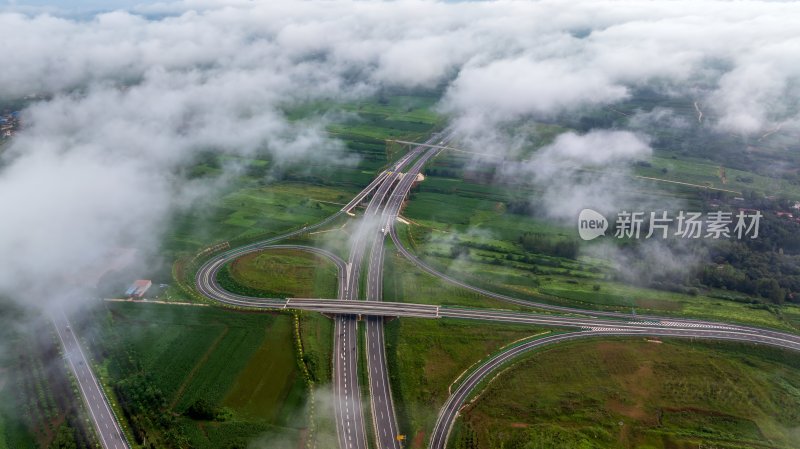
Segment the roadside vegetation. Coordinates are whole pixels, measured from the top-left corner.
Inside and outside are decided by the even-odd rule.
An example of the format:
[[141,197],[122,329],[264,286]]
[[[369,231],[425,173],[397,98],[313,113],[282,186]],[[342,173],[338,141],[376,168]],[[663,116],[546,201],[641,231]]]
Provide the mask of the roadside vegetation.
[[547,331],[527,325],[513,325],[455,320],[434,320],[404,318],[388,321],[385,326],[388,365],[393,396],[401,430],[409,432],[406,447],[414,449],[425,448],[439,410],[448,397],[450,387],[460,376],[479,362],[502,347],[521,339],[530,337]]
[[503,447],[507,449],[704,448],[736,449],[747,448],[794,448],[800,445],[797,429],[800,424],[800,359],[796,354],[758,346],[708,342],[626,340],[618,339],[574,342],[536,351],[500,374],[462,414],[450,439],[449,449],[478,449]]
[[[69,370],[60,354],[60,344],[48,320],[39,320],[32,312],[0,300],[0,333],[3,349],[0,353],[0,449],[27,449],[42,448],[87,449],[95,447],[96,441],[93,428],[89,424],[82,400]],[[25,329],[15,325],[22,322],[27,323]]]

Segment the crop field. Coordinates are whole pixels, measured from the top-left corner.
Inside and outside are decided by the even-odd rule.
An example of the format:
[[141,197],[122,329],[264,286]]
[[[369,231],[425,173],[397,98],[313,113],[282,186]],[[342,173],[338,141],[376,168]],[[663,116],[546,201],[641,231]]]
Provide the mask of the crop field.
[[[335,104],[331,103],[314,103],[293,110],[291,116],[298,118],[304,117],[322,112],[342,113],[343,120],[335,120],[329,128],[330,132],[336,135],[360,136],[378,141],[383,145],[383,139],[388,138],[421,135],[442,123],[442,117],[432,110],[439,98],[434,95],[405,95],[401,94],[370,99],[356,103]],[[360,139],[345,139],[357,142]]]
[[800,446],[800,435],[796,430],[800,424],[800,359],[796,354],[760,347],[708,342],[665,341],[660,343],[642,340],[594,340],[553,347],[531,354],[501,374],[462,415],[450,441],[449,448],[554,448],[646,448],[650,449],[711,447],[723,449],[756,448],[794,448]]
[[392,387],[401,427],[411,432],[408,436],[410,448],[424,448],[440,407],[448,397],[448,388],[466,370],[500,348],[517,340],[541,333],[541,329],[524,325],[506,325],[483,323],[479,326],[472,322],[456,320],[430,320],[402,318],[388,322],[386,328],[387,356]]
[[179,218],[171,234],[172,248],[176,250],[202,247],[210,244],[247,236],[272,233],[276,234],[300,226],[317,222],[334,213],[355,194],[356,190],[315,185],[301,182],[283,182],[264,186],[244,186],[240,189],[231,191],[212,203],[209,207],[198,210]]
[[36,447],[36,443],[34,437],[29,431],[20,412],[25,406],[19,404],[15,387],[15,380],[12,373],[7,366],[6,361],[0,361],[0,403],[0,449],[32,449]]
[[184,415],[189,406],[201,399],[228,416],[223,420],[199,421],[181,415],[179,424],[195,448],[218,448],[221,441],[235,437],[246,441],[277,426],[297,440],[300,431],[306,424],[302,411],[306,398],[305,385],[299,376],[294,353],[290,315],[245,313],[209,307],[111,303],[108,308],[113,318],[113,331],[130,343],[141,367],[152,376],[154,387],[164,392],[172,412]]
[[342,141],[351,153],[358,156],[357,170],[351,171],[347,170],[329,174],[328,182],[349,183],[359,179],[365,186],[369,181],[373,173],[388,164],[385,139],[413,140],[423,137],[442,124],[442,118],[432,110],[439,97],[433,95],[401,95],[394,94],[355,103],[336,104],[332,103],[311,103],[288,112],[291,118],[300,119],[325,113],[334,118],[327,129],[330,135]]
[[701,160],[685,157],[668,158],[666,154],[662,156],[655,156],[650,159],[651,167],[636,167],[635,171],[637,175],[682,182],[741,192],[745,190],[754,190],[765,195],[785,194],[795,198],[800,198],[800,186],[794,185],[784,179],[772,178],[754,173],[732,168],[725,168],[725,183],[719,173],[721,165],[705,160]]
[[[796,157],[784,150],[793,144],[790,136],[777,133],[765,140],[759,139],[755,142],[733,136],[716,133],[709,124],[696,124],[697,113],[691,99],[671,100],[664,98],[635,97],[629,101],[608,109],[593,112],[607,124],[615,123],[620,128],[628,127],[630,116],[657,108],[668,108],[691,125],[685,128],[669,129],[662,126],[640,129],[652,137],[653,156],[634,166],[633,175],[687,183],[696,187],[683,186],[655,181],[632,183],[632,187],[655,196],[669,196],[689,199],[705,187],[710,187],[738,192],[749,190],[765,195],[786,196],[795,199],[800,198],[800,178],[785,174],[759,173],[750,169],[757,166],[768,167],[778,159],[787,166],[796,166]],[[511,155],[510,159],[525,160],[533,156],[538,149],[552,141],[557,134],[569,131],[582,133],[596,127],[564,122],[556,124],[536,123],[532,125],[526,124],[516,132],[520,135],[527,135],[529,141],[519,154]],[[451,153],[439,157],[434,166],[454,177],[461,177],[465,154]]]
[[225,406],[251,417],[261,418],[269,422],[279,422],[279,413],[285,400],[292,404],[302,403],[303,385],[295,374],[294,351],[291,345],[287,344],[286,336],[291,333],[291,323],[287,320],[280,320],[271,326],[267,332],[263,342],[237,377],[231,389],[227,394],[223,402]]
[[[508,207],[516,197],[490,186],[477,185],[460,179],[429,176],[414,193],[402,215],[412,222],[408,225],[398,224],[398,233],[406,244],[432,265],[455,277],[485,288],[514,296],[552,303],[587,308],[597,308],[699,317],[781,328],[797,328],[795,324],[785,319],[777,309],[751,305],[746,297],[740,302],[721,299],[729,294],[708,289],[695,295],[637,287],[609,280],[604,274],[606,262],[584,256],[573,258],[560,257],[526,249],[519,238],[526,234],[534,236],[535,240],[557,242],[575,240],[574,232],[537,218],[510,213]],[[787,305],[782,308],[792,314],[796,306]]]
[[302,251],[290,249],[270,249],[245,255],[225,266],[219,276],[220,284],[230,291],[253,296],[266,297],[335,298],[337,294],[337,266],[322,256]]

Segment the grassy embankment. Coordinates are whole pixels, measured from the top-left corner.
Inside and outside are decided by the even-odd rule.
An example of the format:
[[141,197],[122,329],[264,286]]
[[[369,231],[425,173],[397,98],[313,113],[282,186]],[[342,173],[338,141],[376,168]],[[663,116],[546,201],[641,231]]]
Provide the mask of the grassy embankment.
[[312,298],[335,298],[337,294],[337,269],[335,264],[323,257],[312,253],[290,249],[271,249],[248,254],[227,264],[219,273],[218,278],[221,286],[232,292],[251,296],[280,298],[289,297]]
[[462,416],[451,438],[450,449],[477,449],[503,447],[509,449],[692,448],[792,448],[800,446],[800,358],[795,354],[764,347],[704,342],[666,341],[661,344],[638,340],[593,340],[556,346],[531,354],[496,378]]
[[430,320],[403,318],[386,323],[387,356],[393,394],[401,432],[407,432],[408,448],[424,448],[439,410],[448,396],[448,389],[455,380],[467,370],[474,368],[475,364],[500,348],[518,340],[536,335],[547,331],[524,325],[508,325],[452,320]]

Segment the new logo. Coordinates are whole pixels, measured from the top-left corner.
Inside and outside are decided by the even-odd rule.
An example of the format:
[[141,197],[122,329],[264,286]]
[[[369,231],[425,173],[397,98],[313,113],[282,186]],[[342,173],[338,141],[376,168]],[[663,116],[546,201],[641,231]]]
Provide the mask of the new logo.
[[592,240],[605,234],[605,232],[608,228],[608,222],[603,215],[591,209],[583,209],[579,215],[578,229],[580,237],[584,240]]

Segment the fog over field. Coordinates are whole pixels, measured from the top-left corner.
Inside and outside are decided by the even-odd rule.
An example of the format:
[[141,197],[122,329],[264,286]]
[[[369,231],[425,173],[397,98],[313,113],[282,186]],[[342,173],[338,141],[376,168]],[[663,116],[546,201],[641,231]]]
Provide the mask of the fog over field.
[[[87,13],[85,9],[45,9],[34,3],[8,3],[0,7],[1,53],[0,102],[12,102],[34,94],[38,98],[22,111],[23,128],[0,157],[0,294],[33,303],[60,299],[53,286],[104,266],[117,247],[139,248],[146,257],[156,252],[170,212],[196,206],[228,179],[224,175],[213,184],[188,181],[180,172],[206,150],[246,156],[267,149],[279,166],[308,158],[341,161],[344,145],[325,134],[326,118],[292,123],[283,112],[285,107],[316,99],[347,100],[369,97],[383,88],[443,88],[438,110],[449,117],[462,145],[476,151],[512,156],[526,144],[507,126],[528,119],[547,119],[629,99],[635,90],[647,87],[671,96],[696,99],[717,131],[755,137],[778,128],[795,132],[800,126],[800,63],[800,4],[794,3],[713,1],[433,2],[425,1],[371,2],[325,1],[294,2],[196,1],[133,4],[114,11]],[[602,167],[645,158],[652,152],[645,132],[597,129],[584,135],[571,133],[560,136],[520,169],[549,186],[544,199],[555,217],[574,217],[575,207],[590,201],[614,207],[614,189],[570,184],[559,172],[586,163]],[[613,176],[596,182],[613,184]]]

